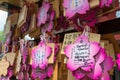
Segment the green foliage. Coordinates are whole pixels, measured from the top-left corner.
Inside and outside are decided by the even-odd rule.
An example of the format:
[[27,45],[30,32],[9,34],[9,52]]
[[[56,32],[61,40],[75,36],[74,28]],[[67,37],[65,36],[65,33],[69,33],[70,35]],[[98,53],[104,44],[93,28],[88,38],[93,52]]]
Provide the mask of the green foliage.
[[3,44],[5,40],[4,31],[0,31],[0,40]]

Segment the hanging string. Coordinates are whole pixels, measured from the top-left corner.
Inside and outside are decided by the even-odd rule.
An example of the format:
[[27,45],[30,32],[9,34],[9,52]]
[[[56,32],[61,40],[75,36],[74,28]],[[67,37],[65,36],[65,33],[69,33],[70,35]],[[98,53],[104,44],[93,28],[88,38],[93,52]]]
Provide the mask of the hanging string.
[[47,40],[46,39],[46,33],[44,31],[42,35],[40,35],[40,40],[45,42],[45,44]]
[[82,21],[81,24],[83,26],[84,30],[82,34],[83,35],[87,36],[88,37],[89,37],[88,34],[91,30],[86,21]]
[[79,26],[83,29],[83,27],[80,22],[80,20],[81,19],[77,18],[77,22]]

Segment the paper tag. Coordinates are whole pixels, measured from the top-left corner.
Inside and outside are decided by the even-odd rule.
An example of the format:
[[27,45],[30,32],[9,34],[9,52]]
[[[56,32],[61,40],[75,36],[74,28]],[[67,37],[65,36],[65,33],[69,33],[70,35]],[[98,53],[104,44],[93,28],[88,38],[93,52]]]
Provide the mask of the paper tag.
[[21,56],[22,56],[20,52],[20,49],[17,54],[15,65],[14,74],[16,74],[20,71],[21,63],[20,65],[21,61]]
[[9,66],[9,62],[4,59],[3,58],[1,62],[0,60],[0,76],[4,75],[5,77],[7,74],[7,69]]
[[24,23],[25,23],[27,15],[27,10],[28,10],[26,5],[23,5],[25,6],[21,9],[18,20],[18,24],[17,25],[19,29]]
[[34,13],[31,18],[31,20],[29,30],[31,32],[35,31],[36,27],[36,17],[35,13]]
[[[73,44],[74,43],[76,38],[80,35],[81,35],[81,32],[77,32],[75,33],[71,33],[65,34],[63,43],[62,47],[61,54],[64,54],[64,50],[66,46],[66,45]],[[92,42],[96,42],[100,43],[100,38],[101,38],[100,34],[89,33],[88,37],[89,35],[89,41]]]
[[16,53],[14,53],[10,52],[12,53],[7,53],[2,57],[4,58],[5,56],[6,60],[10,63],[10,66],[13,66],[16,56]]
[[11,26],[11,20],[7,20],[4,31],[4,32],[5,37],[8,33],[9,34]]
[[14,13],[14,14],[9,15],[8,19],[12,20],[11,21],[11,25],[16,25],[18,21],[18,13]]

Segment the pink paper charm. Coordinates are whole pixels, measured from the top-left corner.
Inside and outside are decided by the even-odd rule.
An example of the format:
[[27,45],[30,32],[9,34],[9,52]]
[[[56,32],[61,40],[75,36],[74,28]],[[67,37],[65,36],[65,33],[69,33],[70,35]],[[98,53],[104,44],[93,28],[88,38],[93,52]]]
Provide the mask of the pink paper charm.
[[9,67],[8,70],[8,74],[7,75],[9,78],[12,77],[13,73],[13,67]]
[[53,26],[53,22],[51,20],[48,24],[47,22],[42,29],[42,32],[48,32],[46,31],[50,32],[52,30]]
[[105,7],[103,6],[109,7],[110,5],[111,3],[112,5],[112,0],[100,0],[100,7]]
[[18,80],[28,80],[29,79],[29,75],[28,71],[30,70],[30,65],[26,64],[22,64],[21,67],[20,71],[18,75]]
[[24,75],[22,71],[20,71],[18,75],[18,79],[21,80],[25,79],[24,78]]
[[45,70],[39,69],[41,68],[32,69],[32,75],[31,75],[33,79],[39,78],[39,79],[43,80],[48,77],[51,77],[53,72],[53,65],[48,65],[48,66]]
[[52,30],[53,26],[53,20],[55,16],[55,12],[53,11],[52,10],[51,14],[48,14],[50,19],[49,18],[49,22],[44,25],[42,29],[42,32],[48,32],[46,31],[50,32]]
[[52,22],[55,16],[55,12],[52,10],[50,14],[50,19]]
[[52,49],[50,47],[46,46],[45,42],[43,41],[41,41],[37,47],[32,50],[32,68],[36,68],[39,67],[41,69],[45,69],[47,67],[48,63],[48,62],[47,58],[51,55],[52,51]]
[[73,17],[76,13],[83,14],[85,14],[88,9],[89,11],[89,4],[88,0],[64,0],[63,6],[65,7],[66,11],[66,13],[65,13],[68,18],[69,18]]
[[24,65],[27,59],[28,53],[28,48],[27,43],[28,41],[25,42],[22,38],[20,41],[20,50],[22,54],[22,62]]
[[42,6],[39,10],[37,16],[38,21],[37,26],[40,27],[42,23],[43,25],[47,20],[47,13],[50,7],[50,4],[46,2],[43,2]]
[[107,56],[107,57],[101,65],[102,67],[102,75],[100,80],[110,80],[110,77],[108,72],[111,68],[112,70],[112,68],[114,64],[114,63],[111,57]]
[[117,55],[118,59],[117,58],[116,62],[118,66],[119,71],[120,69],[120,54]]
[[90,71],[92,72],[87,72],[80,70],[80,69],[73,72],[73,75],[79,80],[79,79],[83,79],[84,80],[83,78],[85,78],[85,76],[86,76],[91,79],[94,80],[110,80],[110,75],[109,77],[108,71],[112,68],[114,64],[111,57],[107,56],[106,53],[103,52],[106,50],[102,49],[101,49],[100,53],[96,56],[95,55],[96,59],[96,63],[95,66],[93,70]]
[[74,77],[75,75],[76,79],[77,80],[86,80],[90,79],[95,80],[110,80],[110,78],[108,74],[108,71],[112,68],[114,63],[113,62],[111,57],[107,56],[107,54],[104,48],[101,48],[97,42],[89,42],[88,39],[87,34],[83,33],[82,35],[77,38],[74,44],[69,44],[71,45],[66,46],[65,53],[68,58],[67,65],[67,66],[72,72]]
[[95,9],[91,9],[91,10],[86,13],[88,14],[79,14],[75,15],[72,19],[74,23],[74,25],[75,23],[78,29],[76,29],[77,31],[80,27],[80,29],[83,28],[81,24],[83,24],[80,22],[85,21],[89,27],[94,27],[97,21],[96,13],[98,10],[98,8],[93,8]]
[[79,38],[77,39],[75,44],[71,44],[66,47],[65,52],[65,53],[68,58],[67,66],[71,71],[78,70],[76,69],[80,68],[85,71],[91,71],[92,67],[93,69],[95,64],[94,56],[99,52],[100,48],[99,44],[95,42],[89,42],[87,37],[85,36],[79,36],[81,37],[77,37]]
[[0,77],[0,80],[10,80],[9,77]]
[[100,76],[101,78],[102,72],[102,67],[100,65],[105,59],[106,58],[105,51],[104,49],[100,49],[100,51],[95,57],[95,65],[93,69],[92,68],[90,72],[87,72],[79,69],[73,72],[73,74],[77,79],[81,79],[85,77],[86,76],[90,78],[91,79],[98,80],[99,78]]
[[31,75],[33,79],[40,78],[38,79],[44,80],[45,79],[47,75],[46,76],[45,70],[41,70],[40,68],[35,68],[37,69],[32,69],[32,75]]

